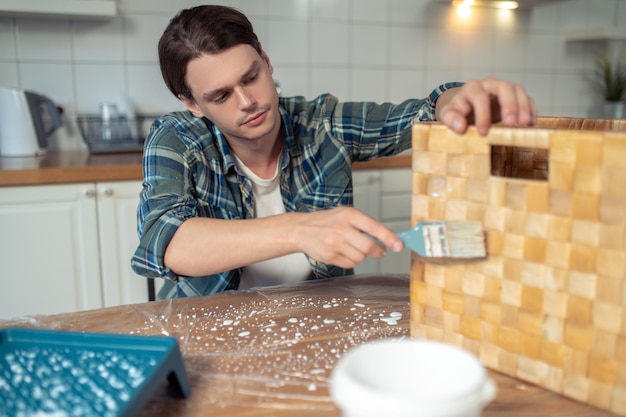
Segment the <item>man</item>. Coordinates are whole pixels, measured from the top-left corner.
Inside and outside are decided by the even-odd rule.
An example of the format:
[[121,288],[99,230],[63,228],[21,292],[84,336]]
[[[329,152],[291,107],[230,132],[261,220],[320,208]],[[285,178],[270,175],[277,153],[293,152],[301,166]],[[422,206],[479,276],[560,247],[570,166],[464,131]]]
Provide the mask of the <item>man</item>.
[[501,121],[508,126],[531,126],[537,117],[534,103],[521,86],[495,79],[445,84],[435,89],[427,99],[408,100],[401,104],[341,103],[329,94],[307,102],[303,97],[279,98],[272,77],[273,67],[247,18],[236,10],[221,6],[200,6],[181,12],[173,18],[159,42],[160,65],[166,85],[186,106],[189,111],[169,114],[156,121],[144,147],[144,187],[138,212],[140,243],[131,263],[138,274],[166,279],[158,298],[204,295],[221,291],[350,274],[353,267],[367,257],[382,258],[386,250],[401,251],[404,245],[392,231],[352,206],[351,163],[396,154],[411,147],[411,125],[416,121],[438,120],[462,134],[472,122],[485,135],[492,122]]

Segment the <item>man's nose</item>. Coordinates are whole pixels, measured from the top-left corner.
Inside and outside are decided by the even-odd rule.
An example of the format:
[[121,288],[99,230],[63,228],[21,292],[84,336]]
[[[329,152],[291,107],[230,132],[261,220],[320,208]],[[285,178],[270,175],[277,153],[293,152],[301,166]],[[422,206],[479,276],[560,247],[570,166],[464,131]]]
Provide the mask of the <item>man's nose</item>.
[[244,87],[240,87],[235,89],[235,93],[238,99],[239,103],[241,109],[247,109],[256,105],[256,101],[254,97],[248,89]]

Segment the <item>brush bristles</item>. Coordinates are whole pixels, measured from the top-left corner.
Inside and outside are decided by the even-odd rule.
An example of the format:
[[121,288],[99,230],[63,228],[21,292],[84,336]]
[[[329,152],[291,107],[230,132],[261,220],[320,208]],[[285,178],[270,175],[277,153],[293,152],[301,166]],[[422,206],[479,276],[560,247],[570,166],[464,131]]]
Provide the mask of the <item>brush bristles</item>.
[[445,235],[450,252],[448,257],[457,258],[482,258],[486,257],[485,236],[481,222],[475,221],[453,221],[445,223]]

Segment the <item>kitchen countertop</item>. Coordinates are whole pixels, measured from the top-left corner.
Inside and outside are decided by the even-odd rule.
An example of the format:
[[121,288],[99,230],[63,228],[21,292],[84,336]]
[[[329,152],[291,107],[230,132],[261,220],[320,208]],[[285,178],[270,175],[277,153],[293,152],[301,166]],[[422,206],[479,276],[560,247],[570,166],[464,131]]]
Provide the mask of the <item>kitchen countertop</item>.
[[[0,157],[0,186],[36,185],[87,182],[142,180],[141,153],[109,154],[90,155],[87,151],[59,151],[36,157]],[[406,153],[393,157],[387,157],[367,162],[358,162],[353,165],[354,169],[404,168],[411,167],[411,155]]]
[[[329,396],[328,383],[334,365],[345,352],[356,345],[383,338],[409,338],[410,317],[409,280],[408,275],[361,275],[330,280],[305,282],[216,295],[121,306],[60,315],[26,317],[10,322],[0,322],[0,327],[28,327],[121,334],[164,335],[177,337],[191,386],[191,396],[185,400],[168,396],[165,386],[150,400],[140,416],[166,416],[189,417],[216,415],[228,417],[264,416],[339,417],[340,413]],[[482,417],[606,417],[614,415],[494,371],[488,371],[498,387],[497,397],[483,410]]]

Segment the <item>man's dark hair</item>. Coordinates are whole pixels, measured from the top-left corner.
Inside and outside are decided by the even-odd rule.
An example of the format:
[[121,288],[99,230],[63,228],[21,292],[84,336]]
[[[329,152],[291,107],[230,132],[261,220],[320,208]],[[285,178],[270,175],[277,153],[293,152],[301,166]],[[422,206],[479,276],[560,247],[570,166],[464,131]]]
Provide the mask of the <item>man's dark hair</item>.
[[181,95],[192,100],[191,92],[185,81],[186,69],[188,62],[205,54],[214,54],[240,44],[249,44],[260,54],[262,53],[261,46],[250,22],[244,14],[235,9],[223,6],[209,5],[204,5],[180,11],[170,22],[159,42],[158,48],[161,73],[168,88],[177,97]]

